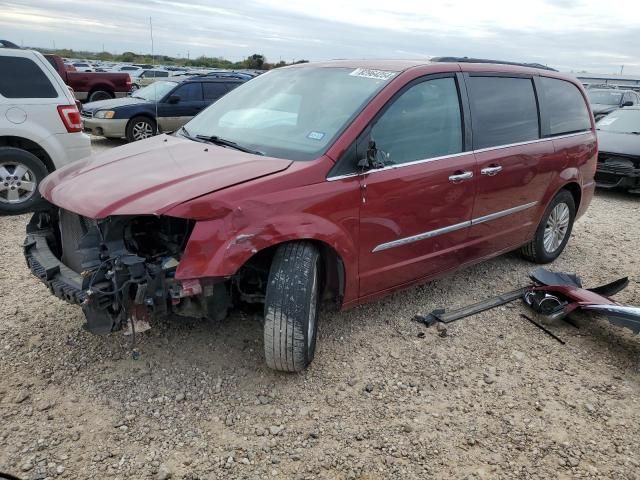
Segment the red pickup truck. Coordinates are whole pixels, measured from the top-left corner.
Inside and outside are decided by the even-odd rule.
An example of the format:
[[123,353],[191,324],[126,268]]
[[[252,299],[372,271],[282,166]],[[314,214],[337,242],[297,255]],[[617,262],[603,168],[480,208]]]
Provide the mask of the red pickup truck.
[[101,100],[124,97],[130,92],[131,86],[131,79],[128,73],[92,72],[86,72],[68,71],[65,66],[63,59],[58,55],[46,54],[45,57],[53,66],[66,84],[72,88],[78,100],[91,102]]

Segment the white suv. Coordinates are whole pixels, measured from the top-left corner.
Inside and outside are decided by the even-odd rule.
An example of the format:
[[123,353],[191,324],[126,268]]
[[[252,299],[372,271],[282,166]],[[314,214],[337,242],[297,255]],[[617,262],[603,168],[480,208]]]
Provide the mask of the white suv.
[[38,185],[47,174],[66,164],[91,155],[90,139],[82,130],[81,118],[72,93],[46,59],[38,52],[16,48],[11,43],[0,40],[0,215],[25,213],[31,210],[40,199]]

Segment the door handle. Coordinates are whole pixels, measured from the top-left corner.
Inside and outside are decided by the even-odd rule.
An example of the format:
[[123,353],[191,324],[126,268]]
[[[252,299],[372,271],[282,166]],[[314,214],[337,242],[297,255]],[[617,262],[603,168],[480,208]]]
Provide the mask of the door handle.
[[463,171],[465,172],[455,173],[455,174],[448,177],[450,182],[455,183],[459,183],[465,180],[471,179],[473,176],[473,172],[471,171]]
[[481,169],[481,174],[484,175],[493,176],[497,174],[501,171],[503,167],[501,166],[492,166]]

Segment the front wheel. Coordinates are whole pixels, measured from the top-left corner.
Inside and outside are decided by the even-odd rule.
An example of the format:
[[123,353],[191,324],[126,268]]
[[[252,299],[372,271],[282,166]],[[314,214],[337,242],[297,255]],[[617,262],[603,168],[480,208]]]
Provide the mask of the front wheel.
[[126,137],[128,142],[132,142],[149,138],[157,134],[157,126],[155,121],[147,117],[142,116],[138,116],[129,121],[126,130]]
[[570,192],[566,190],[561,190],[554,198],[547,208],[537,229],[533,240],[528,244],[521,248],[521,252],[524,257],[529,260],[539,264],[549,263],[556,259],[563,251],[570,237],[575,217],[576,211],[575,202]]
[[38,157],[27,151],[12,147],[0,147],[0,215],[14,215],[30,212],[41,198],[37,186],[48,173],[46,167]]
[[316,246],[308,242],[292,242],[280,246],[276,252],[270,270],[265,301],[264,346],[266,362],[271,369],[289,372],[303,371],[313,360],[316,342],[320,293],[320,264],[320,255]]

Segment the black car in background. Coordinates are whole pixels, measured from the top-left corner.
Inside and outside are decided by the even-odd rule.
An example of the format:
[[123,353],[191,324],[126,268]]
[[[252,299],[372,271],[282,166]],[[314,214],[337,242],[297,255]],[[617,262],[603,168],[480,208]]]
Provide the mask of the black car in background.
[[166,81],[157,81],[132,93],[130,97],[86,103],[81,112],[84,130],[88,133],[109,138],[125,138],[130,142],[147,138],[159,133],[177,130],[205,108],[247,80],[236,78],[219,78],[204,76],[170,79]]
[[614,110],[620,108],[640,105],[640,96],[635,92],[630,90],[612,89],[588,89],[587,93],[595,119],[598,120]]
[[626,189],[633,193],[640,193],[640,105],[617,110],[598,121],[596,125],[598,132],[599,152],[597,170],[595,177],[598,187],[613,188],[617,187]]

